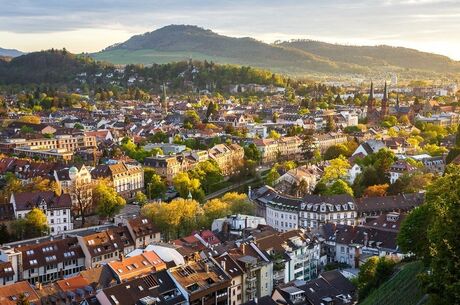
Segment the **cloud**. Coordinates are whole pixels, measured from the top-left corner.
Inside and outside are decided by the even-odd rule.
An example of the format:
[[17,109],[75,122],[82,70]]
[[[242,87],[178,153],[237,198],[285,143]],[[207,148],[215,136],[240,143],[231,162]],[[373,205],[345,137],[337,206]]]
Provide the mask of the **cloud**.
[[444,42],[450,45],[460,45],[458,35],[460,24],[457,20],[460,13],[460,1],[438,0],[332,0],[310,1],[285,0],[281,2],[273,0],[142,0],[15,0],[4,0],[0,12],[0,43],[4,47],[24,48],[27,52],[34,49],[32,42],[39,48],[56,47],[56,43],[65,43],[68,50],[83,51],[96,51],[114,43],[123,41],[132,35],[150,31],[169,24],[193,24],[212,29],[231,36],[249,36],[266,41],[299,37],[314,37],[320,40],[341,42],[386,43],[401,41],[407,46],[418,46],[437,30],[436,39],[441,36]]

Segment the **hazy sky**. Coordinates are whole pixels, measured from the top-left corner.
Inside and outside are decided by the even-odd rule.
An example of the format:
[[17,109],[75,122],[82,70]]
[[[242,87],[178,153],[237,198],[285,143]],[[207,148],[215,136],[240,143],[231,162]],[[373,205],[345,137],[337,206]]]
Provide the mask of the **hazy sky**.
[[30,51],[64,47],[73,52],[91,52],[98,51],[112,44],[126,40],[132,35],[150,31],[169,24],[189,24],[198,25],[229,36],[249,36],[268,42],[297,38],[309,38],[318,40],[356,45],[368,45],[385,44],[410,47],[426,51],[447,55],[460,61],[460,0],[295,0],[274,1],[269,0],[121,0],[0,0],[0,47]]

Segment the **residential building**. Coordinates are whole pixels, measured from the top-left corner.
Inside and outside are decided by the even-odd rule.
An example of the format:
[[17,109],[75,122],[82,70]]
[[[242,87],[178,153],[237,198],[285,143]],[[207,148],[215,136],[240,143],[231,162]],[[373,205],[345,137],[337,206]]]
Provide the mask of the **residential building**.
[[128,220],[126,224],[129,231],[134,241],[136,248],[144,248],[148,245],[157,242],[161,242],[161,234],[160,230],[156,227],[150,219],[145,217],[139,217]]
[[125,258],[121,255],[121,260],[115,260],[108,263],[107,265],[112,271],[118,283],[124,282],[133,278],[142,276],[154,272],[166,269],[166,265],[159,257],[155,252],[151,251],[147,251],[137,255]]
[[168,305],[181,305],[190,304],[184,294],[182,290],[165,269],[151,274],[122,283],[118,285],[106,288],[98,292],[96,296],[98,304],[103,305],[145,304]]
[[120,225],[119,227],[111,228],[101,232],[92,233],[82,236],[77,236],[80,245],[85,255],[85,264],[86,268],[93,268],[117,259],[121,256],[126,255],[134,250],[134,242],[127,228]]
[[34,192],[13,193],[11,196],[10,202],[13,206],[16,219],[25,218],[26,214],[30,212],[33,208],[37,208],[43,211],[47,218],[49,228],[52,235],[61,233],[73,229],[73,223],[71,215],[72,201],[69,194],[56,195],[53,191],[36,191]]
[[40,283],[48,283],[66,277],[71,276],[76,274],[84,269],[84,254],[80,247],[76,238],[72,237],[56,237],[37,243],[35,241],[16,246],[5,247],[0,250],[0,257],[11,262],[13,268],[17,276],[17,280],[28,280],[31,284]]
[[201,259],[188,261],[185,265],[174,267],[168,270],[175,282],[179,285],[181,290],[185,296],[188,304],[193,305],[211,304],[220,305],[227,305],[229,299],[228,290],[231,285],[231,279],[220,267],[216,261],[211,258]]
[[20,295],[24,295],[26,300],[31,304],[40,304],[40,299],[38,295],[31,285],[31,284],[26,281],[21,281],[23,282],[19,282],[9,285],[0,287],[0,301],[2,305],[17,305]]
[[92,180],[93,179],[99,180],[103,179],[107,179],[115,189],[117,193],[127,200],[134,200],[135,196],[138,191],[142,191],[144,187],[144,172],[142,166],[138,165],[129,164],[124,162],[119,162],[119,163],[107,165],[99,165],[91,171]]

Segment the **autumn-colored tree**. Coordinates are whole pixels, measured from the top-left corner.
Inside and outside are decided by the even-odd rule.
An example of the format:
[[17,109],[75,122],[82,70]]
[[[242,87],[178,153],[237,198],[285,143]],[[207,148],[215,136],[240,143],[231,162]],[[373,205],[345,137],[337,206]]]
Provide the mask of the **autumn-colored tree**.
[[40,124],[41,120],[40,117],[32,115],[25,115],[19,118],[19,122],[25,123],[36,124]]
[[203,209],[205,218],[205,227],[210,227],[213,221],[218,218],[224,217],[229,214],[230,210],[229,205],[228,203],[219,199],[213,199],[208,201],[203,205]]
[[180,198],[176,198],[169,203],[162,202],[150,203],[143,206],[141,210],[141,214],[151,219],[160,229],[164,234],[164,239],[167,240],[176,238],[190,234],[194,230],[198,229],[203,220],[203,210],[200,205],[196,200],[192,200]]
[[322,176],[321,180],[326,183],[330,183],[336,180],[340,179],[345,178],[348,173],[348,171],[351,167],[349,162],[344,156],[340,156],[340,157],[333,159],[329,161],[329,165],[325,167],[323,176]]
[[364,190],[363,195],[369,197],[382,197],[386,195],[388,190],[389,186],[388,184],[380,184],[378,185],[373,185],[368,187]]
[[16,236],[20,239],[37,237],[42,236],[49,233],[49,229],[47,217],[41,209],[37,208],[33,208],[24,218],[16,220],[13,226],[15,233],[16,231]]
[[100,183],[93,189],[93,200],[95,204],[98,215],[105,218],[110,218],[114,216],[121,211],[121,210],[126,204],[125,199],[118,194],[115,189],[109,186],[105,183]]
[[220,198],[221,201],[226,202],[229,206],[231,213],[235,214],[254,215],[254,206],[252,202],[251,202],[246,194],[242,193],[233,192],[229,192]]

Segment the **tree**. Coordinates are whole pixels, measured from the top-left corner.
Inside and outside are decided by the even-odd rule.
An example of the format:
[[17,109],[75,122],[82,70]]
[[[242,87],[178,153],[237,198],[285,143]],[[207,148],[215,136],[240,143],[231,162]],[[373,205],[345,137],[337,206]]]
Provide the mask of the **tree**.
[[48,222],[47,218],[45,214],[41,209],[37,208],[33,208],[23,219],[17,219],[13,225],[17,236],[21,239],[26,238],[30,238],[42,236],[49,233],[49,229]]
[[341,156],[349,157],[348,156],[348,150],[346,146],[342,144],[338,144],[340,145],[333,145],[329,147],[328,148],[324,154],[324,160],[329,160],[337,158]]
[[336,130],[337,129],[335,121],[333,117],[334,116],[328,116],[326,120],[326,124],[325,131],[327,132],[331,132]]
[[76,210],[76,214],[80,216],[82,220],[81,225],[83,228],[86,222],[86,217],[88,213],[93,207],[93,197],[92,199],[93,187],[90,182],[83,182],[76,179],[70,186],[68,189],[68,192],[72,199],[73,205]]
[[276,181],[280,176],[276,167],[275,165],[268,173],[265,179],[266,183],[270,186],[274,186],[274,185]]
[[189,171],[190,178],[195,178],[199,180],[202,187],[206,192],[210,192],[212,186],[222,181],[223,177],[222,173],[217,163],[213,160],[206,160],[208,161],[199,162],[193,169]]
[[252,160],[257,162],[261,161],[261,154],[257,147],[254,143],[252,143],[247,146],[244,147],[244,151],[245,157],[247,160]]
[[190,193],[194,199],[199,200],[204,200],[204,194],[201,188],[201,184],[199,179],[189,177],[189,174],[185,172],[179,172],[173,179],[173,184],[175,188],[179,194],[182,198],[188,198]]
[[329,188],[328,186],[324,193],[326,195],[334,195],[347,194],[351,196],[353,196],[353,191],[351,187],[344,181],[341,179],[337,179]]
[[185,127],[190,129],[196,127],[201,121],[199,115],[193,110],[187,110],[184,115],[184,125]]
[[243,193],[229,192],[219,199],[221,199],[221,201],[226,202],[229,206],[231,213],[235,214],[254,215],[254,206],[246,194]]
[[385,196],[389,187],[389,185],[387,184],[381,184],[379,185],[374,185],[367,187],[364,191],[363,195],[369,197],[381,197]]
[[420,234],[421,232],[425,232],[431,223],[432,217],[431,205],[423,204],[421,206],[417,207],[410,212],[401,224],[400,232],[397,237],[397,243],[398,245],[404,253],[413,253],[417,258],[426,260],[429,256],[429,242],[427,234]]
[[323,182],[327,183],[346,177],[350,168],[350,164],[346,158],[342,156],[338,157],[329,161],[329,166],[325,167],[323,175],[321,179]]
[[399,119],[400,124],[405,125],[409,125],[410,123],[409,117],[406,115],[402,115]]
[[425,203],[411,212],[402,223],[398,238],[398,243],[403,251],[410,252],[423,259],[430,269],[430,273],[421,274],[420,277],[426,290],[437,304],[455,304],[460,303],[459,285],[460,281],[460,270],[458,264],[458,258],[460,254],[460,241],[456,228],[460,228],[460,166],[450,165],[446,169],[444,176],[437,179],[427,188]]
[[111,187],[104,183],[100,183],[93,189],[93,198],[96,208],[98,215],[105,218],[110,218],[114,216],[121,211],[121,210],[126,204],[125,199],[118,194],[115,189]]
[[139,191],[137,191],[135,196],[135,200],[138,204],[142,206],[146,204],[148,202],[148,198],[147,197],[143,192]]
[[150,175],[149,173],[148,177],[150,178],[146,182],[147,186],[146,188],[149,199],[165,198],[164,197],[165,195],[167,190],[167,186],[166,184],[160,176],[156,174]]
[[313,156],[316,148],[315,139],[313,136],[313,131],[311,130],[305,130],[302,136],[301,135],[302,141],[301,147],[302,153],[303,155],[306,160],[310,160]]
[[219,199],[213,199],[211,200],[206,202],[203,207],[204,214],[205,218],[205,223],[206,221],[205,227],[210,227],[212,223],[215,219],[224,217],[229,214],[230,211],[229,204]]
[[272,139],[277,140],[281,138],[281,133],[280,135],[277,131],[273,130],[270,130],[268,137]]
[[165,132],[161,131],[159,131],[157,132],[148,138],[149,141],[153,143],[167,143],[168,141],[168,136]]
[[177,198],[168,203],[163,202],[149,203],[142,207],[141,214],[151,219],[159,228],[164,234],[164,239],[167,241],[172,238],[177,238],[181,236],[185,236],[189,234],[194,230],[198,229],[203,217],[203,211],[199,203],[195,200]]
[[40,117],[32,115],[25,115],[20,118],[19,117],[19,122],[25,123],[36,124],[40,124],[41,121]]
[[357,279],[358,287],[358,295],[360,301],[364,300],[370,293],[390,278],[394,271],[395,263],[394,261],[385,257],[381,257],[373,256],[366,261],[360,268]]

